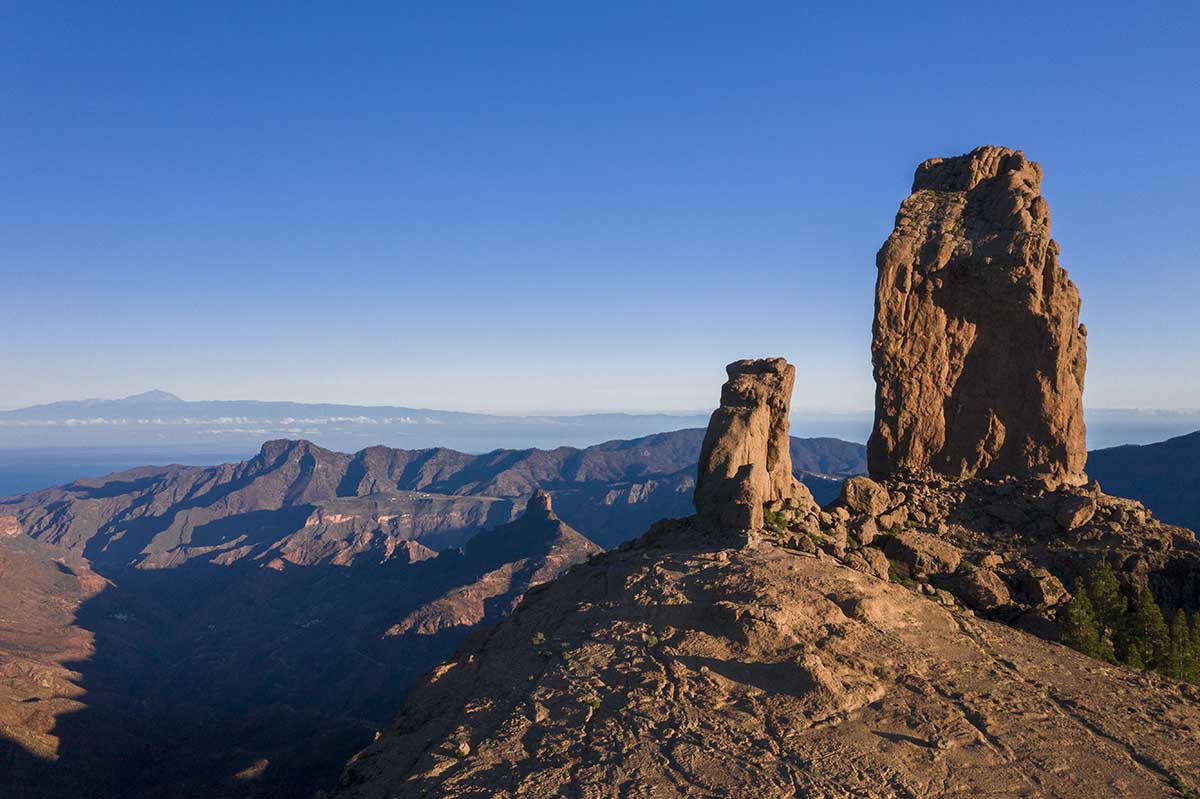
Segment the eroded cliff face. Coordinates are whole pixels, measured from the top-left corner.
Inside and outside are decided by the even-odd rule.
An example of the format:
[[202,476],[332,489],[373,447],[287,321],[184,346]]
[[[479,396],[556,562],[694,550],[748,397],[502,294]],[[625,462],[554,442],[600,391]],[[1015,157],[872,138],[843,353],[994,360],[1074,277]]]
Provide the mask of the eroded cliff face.
[[1080,294],[1058,262],[1059,247],[1050,237],[1049,207],[1040,193],[1042,168],[1019,151],[985,145],[961,157],[929,159],[917,168],[911,195],[901,205],[892,234],[879,252],[872,354],[876,385],[876,420],[869,444],[869,469],[876,478],[933,471],[948,477],[996,478],[1045,474],[1081,482],[1086,455],[1082,400],[1086,354],[1086,330],[1079,324]]
[[763,526],[764,504],[803,498],[811,505],[811,494],[794,478],[789,447],[789,411],[796,370],[782,358],[735,361],[726,367],[728,379],[722,388],[720,407],[712,414],[702,447],[694,496],[697,513],[705,521],[723,528],[752,529]]

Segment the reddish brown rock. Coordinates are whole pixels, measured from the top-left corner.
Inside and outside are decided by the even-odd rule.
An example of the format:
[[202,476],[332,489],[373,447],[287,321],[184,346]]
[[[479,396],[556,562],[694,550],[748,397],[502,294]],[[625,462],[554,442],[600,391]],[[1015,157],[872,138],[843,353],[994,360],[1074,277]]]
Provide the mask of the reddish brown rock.
[[724,528],[750,529],[763,527],[763,503],[810,495],[801,489],[792,472],[788,415],[795,374],[795,369],[782,358],[737,361],[726,366],[728,380],[722,388],[720,407],[712,415],[701,450],[694,500],[697,511],[704,520]]
[[905,567],[912,576],[953,573],[958,567],[962,558],[961,550],[933,535],[911,530],[904,530],[891,535],[887,541],[884,550],[888,557],[897,561]]
[[22,534],[22,529],[17,517],[13,515],[0,515],[0,537],[15,537]]
[[1086,457],[1082,396],[1086,358],[1086,330],[1079,324],[1080,294],[1058,263],[1058,244],[1051,239],[1048,205],[1040,193],[1041,167],[1018,151],[987,145],[960,157],[930,159],[917,168],[911,196],[902,203],[893,232],[877,255],[878,274],[872,352],[876,385],[876,418],[868,453],[870,473],[878,478],[901,472],[936,472],[949,476],[994,478],[1044,473],[1071,480],[1080,479]]
[[855,476],[845,481],[842,486],[840,499],[844,506],[852,513],[876,516],[887,510],[890,503],[890,497],[887,489],[865,476]]

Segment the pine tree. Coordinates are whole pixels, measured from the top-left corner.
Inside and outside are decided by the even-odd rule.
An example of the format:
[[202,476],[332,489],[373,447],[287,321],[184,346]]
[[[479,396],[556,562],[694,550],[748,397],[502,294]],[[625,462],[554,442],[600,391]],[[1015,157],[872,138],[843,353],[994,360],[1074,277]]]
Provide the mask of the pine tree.
[[1074,587],[1074,595],[1064,608],[1064,617],[1061,624],[1061,642],[1091,657],[1109,660],[1111,656],[1111,649],[1105,647],[1092,603],[1082,579],[1077,577]]
[[1142,660],[1148,669],[1161,670],[1165,664],[1170,641],[1170,633],[1160,610],[1148,588],[1143,588],[1135,598],[1129,613],[1127,626],[1128,646],[1137,648]]
[[[1124,644],[1128,601],[1121,591],[1121,587],[1109,563],[1105,560],[1101,560],[1092,568],[1087,581],[1087,591],[1093,607],[1101,638],[1106,644],[1106,648],[1115,648],[1117,654],[1125,655],[1129,649]],[[1116,662],[1114,658],[1109,662]]]
[[1110,631],[1114,631],[1119,628],[1128,607],[1128,602],[1122,593],[1120,584],[1108,562],[1102,559],[1092,569],[1088,578],[1088,592],[1099,623]]
[[1200,684],[1200,610],[1192,615],[1191,633],[1187,659],[1188,663],[1184,679],[1193,683]]
[[1188,623],[1186,613],[1183,609],[1178,609],[1174,615],[1169,631],[1169,642],[1163,664],[1160,668],[1161,672],[1170,677],[1180,680],[1185,679],[1189,669],[1189,657],[1191,646],[1191,633]]

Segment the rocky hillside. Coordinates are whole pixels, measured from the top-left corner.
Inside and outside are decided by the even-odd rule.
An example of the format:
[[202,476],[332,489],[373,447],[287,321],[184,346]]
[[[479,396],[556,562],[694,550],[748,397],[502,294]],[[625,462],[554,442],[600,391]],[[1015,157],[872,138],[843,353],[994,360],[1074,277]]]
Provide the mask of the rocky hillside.
[[351,763],[335,796],[346,798],[572,796],[912,796],[1183,797],[1200,772],[1200,689],[1101,663],[894,584],[847,568],[829,556],[800,553],[753,534],[712,536],[695,523],[661,525],[630,548],[608,554],[532,594],[508,621],[466,646],[419,685],[389,731]]
[[[108,586],[108,581],[91,571],[81,557],[17,534],[13,519],[0,517],[0,654],[0,738],[17,743],[31,757],[54,761],[58,753],[58,739],[53,735],[54,717],[79,710],[84,706],[80,699],[85,691],[78,685],[80,675],[63,664],[88,658],[94,652],[92,634],[74,623],[80,606]],[[14,751],[7,764],[11,770],[22,767]]]

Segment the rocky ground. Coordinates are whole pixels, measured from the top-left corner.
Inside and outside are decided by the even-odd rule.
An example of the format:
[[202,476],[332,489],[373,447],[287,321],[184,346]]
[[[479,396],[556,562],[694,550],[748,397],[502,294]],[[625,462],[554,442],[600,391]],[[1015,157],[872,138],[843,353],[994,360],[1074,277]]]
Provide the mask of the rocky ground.
[[858,570],[914,585],[946,602],[955,602],[1050,639],[1057,637],[1057,611],[1071,598],[1067,588],[1100,559],[1108,560],[1119,577],[1135,591],[1148,586],[1162,605],[1193,610],[1200,606],[1200,544],[1192,531],[1161,523],[1137,501],[1105,495],[1094,481],[1083,486],[1056,483],[1048,479],[990,481],[975,479],[954,481],[928,475],[923,478],[894,478],[879,483],[862,476],[846,481],[841,497],[821,511],[801,502],[776,503],[769,512],[769,535],[801,551],[821,550]]
[[848,567],[822,550],[806,553],[762,534],[713,533],[693,520],[661,523],[636,543],[594,559],[530,594],[509,620],[477,638],[417,687],[392,728],[349,765],[336,796],[346,799],[419,796],[810,796],[837,797],[1192,796],[1200,786],[1200,690],[1153,675],[1112,667],[986,619],[955,603]]

